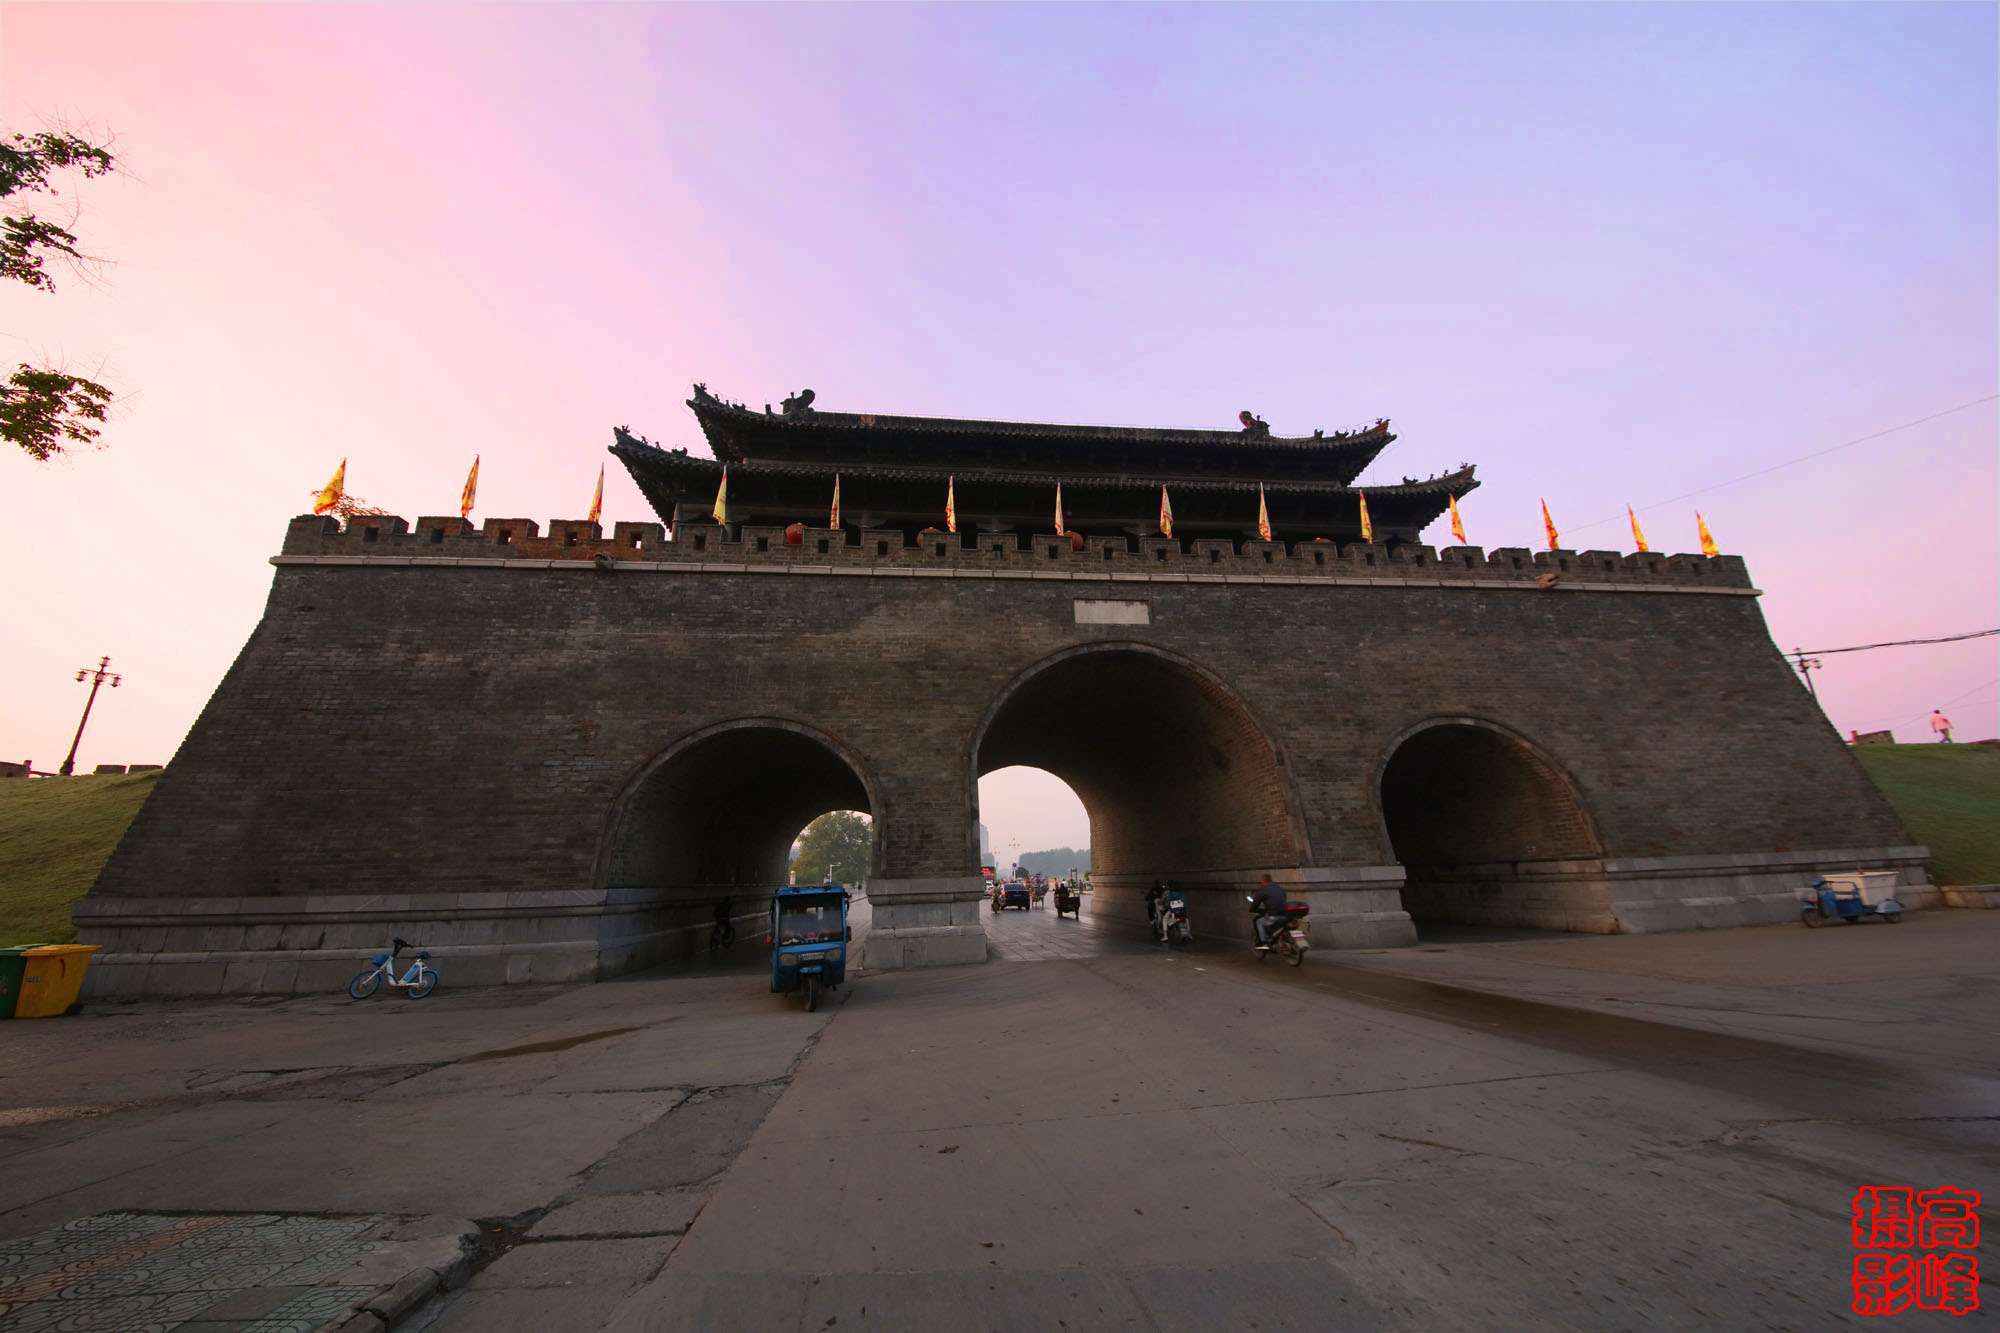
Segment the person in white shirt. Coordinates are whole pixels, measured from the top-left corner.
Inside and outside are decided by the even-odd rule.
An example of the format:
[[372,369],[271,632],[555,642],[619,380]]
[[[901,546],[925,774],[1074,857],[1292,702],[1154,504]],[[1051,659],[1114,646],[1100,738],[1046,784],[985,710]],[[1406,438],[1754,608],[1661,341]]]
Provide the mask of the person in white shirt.
[[1953,743],[1951,732],[1952,724],[1949,719],[1938,710],[1934,709],[1930,719],[1930,726],[1933,732],[1937,735],[1939,743]]

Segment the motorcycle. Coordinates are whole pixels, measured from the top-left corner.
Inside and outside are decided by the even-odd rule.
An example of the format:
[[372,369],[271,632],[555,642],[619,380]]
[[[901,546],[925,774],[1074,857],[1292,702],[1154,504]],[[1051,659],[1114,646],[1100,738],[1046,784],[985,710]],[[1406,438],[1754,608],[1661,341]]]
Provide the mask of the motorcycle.
[[1191,943],[1192,933],[1185,897],[1180,890],[1167,889],[1160,896],[1154,914],[1154,928],[1157,940],[1171,947],[1181,947]]
[[[1289,965],[1296,967],[1301,964],[1310,946],[1307,918],[1311,908],[1305,903],[1287,903],[1281,915],[1273,916],[1269,937],[1270,944],[1255,944],[1255,952],[1260,963],[1274,951]],[[1253,939],[1257,922],[1264,916],[1255,897],[1246,897],[1253,920]]]

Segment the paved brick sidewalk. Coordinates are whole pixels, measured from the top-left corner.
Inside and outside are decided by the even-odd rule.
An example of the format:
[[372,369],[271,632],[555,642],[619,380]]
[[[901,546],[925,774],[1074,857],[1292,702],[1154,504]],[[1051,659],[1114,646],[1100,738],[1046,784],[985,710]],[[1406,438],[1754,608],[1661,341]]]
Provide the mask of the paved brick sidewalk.
[[14,1333],[61,1329],[62,1333],[127,1333],[136,1329],[260,1333],[306,1333],[345,1319],[412,1274],[430,1274],[432,1286],[441,1275],[422,1261],[455,1252],[455,1244],[409,1243],[410,1219],[376,1216],[334,1217],[275,1214],[194,1214],[113,1212],[97,1214],[0,1246],[0,1327]]

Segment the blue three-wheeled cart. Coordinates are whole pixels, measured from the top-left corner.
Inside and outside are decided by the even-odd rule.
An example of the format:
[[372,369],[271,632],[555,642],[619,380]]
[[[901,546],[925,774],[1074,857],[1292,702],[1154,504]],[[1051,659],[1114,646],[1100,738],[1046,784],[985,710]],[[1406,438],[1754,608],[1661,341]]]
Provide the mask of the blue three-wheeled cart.
[[852,935],[847,923],[848,895],[841,885],[826,885],[779,888],[771,903],[771,990],[776,993],[802,992],[806,1010],[815,1010],[822,990],[838,987],[844,980],[847,947]]
[[1887,872],[1857,872],[1853,874],[1825,876],[1815,879],[1802,905],[1801,919],[1808,928],[1835,921],[1853,925],[1871,916],[1890,924],[1899,923],[1904,908],[1892,894],[1897,875]]

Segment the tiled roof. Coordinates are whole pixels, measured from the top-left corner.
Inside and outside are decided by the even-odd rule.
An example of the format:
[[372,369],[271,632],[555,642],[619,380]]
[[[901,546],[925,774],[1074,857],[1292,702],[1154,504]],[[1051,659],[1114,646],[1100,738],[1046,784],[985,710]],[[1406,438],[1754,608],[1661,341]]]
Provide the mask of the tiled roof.
[[810,434],[875,431],[1012,440],[1207,446],[1237,449],[1269,448],[1347,451],[1360,447],[1380,448],[1395,439],[1385,419],[1359,429],[1322,435],[1288,437],[1237,430],[1195,430],[1124,426],[1099,426],[829,412],[808,410],[794,414],[768,413],[713,397],[700,384],[687,402],[708,434],[736,425]]

